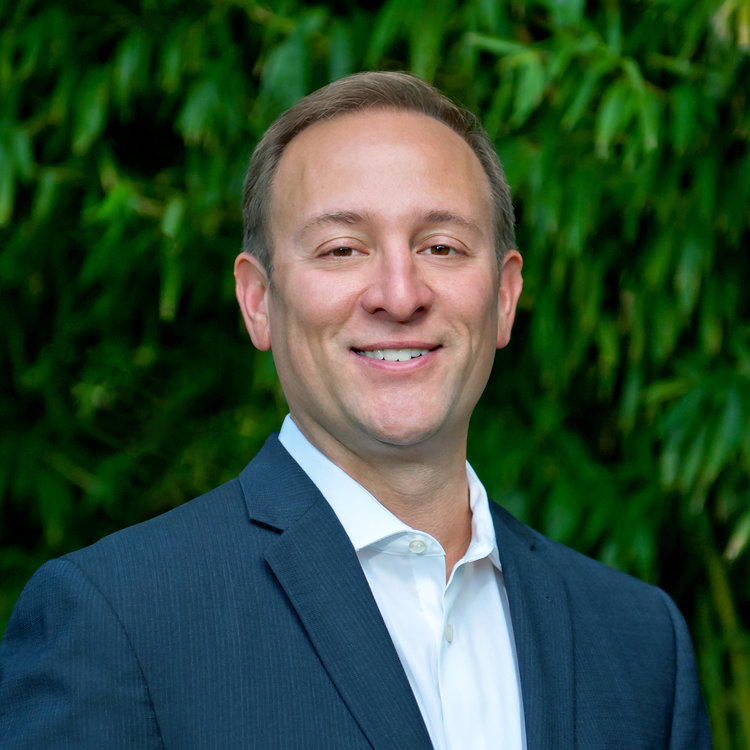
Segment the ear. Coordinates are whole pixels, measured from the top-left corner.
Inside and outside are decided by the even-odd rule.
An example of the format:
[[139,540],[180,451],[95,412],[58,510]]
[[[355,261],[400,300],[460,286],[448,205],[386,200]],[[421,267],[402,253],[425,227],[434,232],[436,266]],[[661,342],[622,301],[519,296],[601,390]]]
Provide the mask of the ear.
[[523,263],[521,255],[516,249],[511,249],[504,255],[500,272],[500,282],[498,292],[498,325],[497,348],[503,348],[509,343],[517,305],[523,286],[523,281],[521,272]]
[[237,257],[234,264],[234,273],[236,294],[246,328],[255,347],[262,351],[271,349],[271,341],[268,316],[267,295],[269,288],[268,274],[263,266],[257,258],[246,252],[242,252]]

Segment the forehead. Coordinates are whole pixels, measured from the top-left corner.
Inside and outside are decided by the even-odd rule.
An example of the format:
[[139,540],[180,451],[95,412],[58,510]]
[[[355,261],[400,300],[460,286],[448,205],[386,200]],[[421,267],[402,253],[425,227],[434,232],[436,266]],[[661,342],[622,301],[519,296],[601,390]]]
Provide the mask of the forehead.
[[355,211],[375,215],[380,211],[393,213],[396,209],[451,212],[478,223],[490,222],[491,200],[489,182],[476,155],[463,138],[441,122],[420,113],[401,110],[370,110],[344,114],[311,125],[293,139],[282,154],[273,180],[271,202],[271,224],[274,231],[290,221],[305,223],[320,214],[339,211]]

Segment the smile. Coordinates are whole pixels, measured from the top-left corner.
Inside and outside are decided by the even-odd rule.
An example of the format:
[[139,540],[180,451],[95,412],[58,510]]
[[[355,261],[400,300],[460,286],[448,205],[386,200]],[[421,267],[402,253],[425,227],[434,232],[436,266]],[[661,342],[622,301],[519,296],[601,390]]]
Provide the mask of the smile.
[[374,359],[392,362],[404,362],[427,354],[431,350],[427,349],[405,348],[403,349],[379,349],[367,351],[355,350],[357,354]]

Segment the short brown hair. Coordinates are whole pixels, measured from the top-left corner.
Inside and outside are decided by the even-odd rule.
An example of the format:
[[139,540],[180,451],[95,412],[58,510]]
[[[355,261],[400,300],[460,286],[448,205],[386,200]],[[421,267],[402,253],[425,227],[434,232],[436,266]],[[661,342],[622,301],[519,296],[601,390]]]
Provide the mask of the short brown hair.
[[243,250],[257,257],[271,275],[272,269],[272,240],[269,227],[269,213],[273,181],[278,164],[287,145],[301,132],[312,124],[342,114],[365,111],[369,109],[388,109],[414,111],[431,117],[446,125],[463,138],[477,156],[490,184],[494,211],[494,240],[499,265],[507,250],[515,246],[513,209],[506,176],[489,137],[471,112],[455,104],[433,86],[408,73],[379,71],[357,73],[335,81],[306,96],[281,115],[267,130],[255,149],[245,180],[243,192]]

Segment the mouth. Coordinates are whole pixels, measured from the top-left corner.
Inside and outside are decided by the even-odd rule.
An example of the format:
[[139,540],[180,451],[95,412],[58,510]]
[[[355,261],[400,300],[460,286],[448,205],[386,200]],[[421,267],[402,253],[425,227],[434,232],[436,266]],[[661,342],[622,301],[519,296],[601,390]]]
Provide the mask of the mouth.
[[360,350],[356,349],[352,350],[358,355],[377,360],[392,362],[406,362],[425,355],[435,349],[419,348],[390,348],[388,349]]

